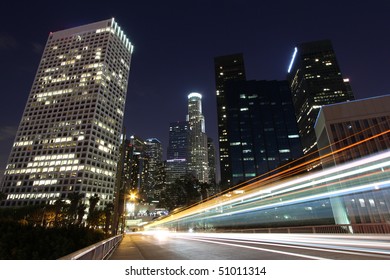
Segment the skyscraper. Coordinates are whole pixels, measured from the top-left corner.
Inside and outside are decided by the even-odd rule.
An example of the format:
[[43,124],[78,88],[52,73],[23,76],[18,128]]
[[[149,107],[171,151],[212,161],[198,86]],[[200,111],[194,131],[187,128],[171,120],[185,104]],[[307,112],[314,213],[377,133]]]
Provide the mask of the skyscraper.
[[302,156],[302,148],[299,139],[289,86],[287,81],[253,81],[234,81],[228,82],[225,86],[225,92],[227,123],[227,139],[231,173],[224,174],[232,184],[236,184],[266,173]]
[[148,159],[146,156],[146,149],[147,147],[145,141],[141,138],[131,134],[130,138],[125,141],[127,147],[126,150],[125,162],[129,167],[124,171],[128,173],[124,175],[129,178],[127,181],[126,192],[135,191],[139,194],[139,198],[145,199],[147,197],[146,190],[146,175],[148,172]]
[[216,165],[216,161],[215,146],[212,138],[208,137],[207,141],[208,145],[208,154],[209,172],[209,184],[212,184],[210,185],[215,186],[217,181],[216,177],[217,177]]
[[7,164],[1,191],[7,195],[7,199],[2,202],[2,206],[19,206],[52,203],[58,199],[67,199],[72,192],[80,192],[85,199],[94,194],[100,195],[100,206],[112,201],[115,188],[116,172],[130,66],[131,57],[133,46],[113,18],[98,22],[56,32],[50,33],[38,68]]
[[354,99],[348,80],[343,79],[331,42],[328,40],[319,41],[304,43],[297,46],[294,50],[293,56],[288,69],[288,78],[293,98],[298,127],[304,154],[309,154],[314,152],[313,156],[316,155],[317,147],[316,137],[314,129],[314,125],[319,111],[322,105],[325,105],[347,101]]
[[149,197],[154,198],[154,189],[156,185],[162,184],[162,176],[161,172],[163,165],[163,150],[161,142],[156,138],[148,138],[145,142],[146,146],[145,155],[147,157],[148,167],[148,172],[146,175],[146,191]]
[[229,182],[228,174],[231,174],[231,169],[229,155],[229,143],[227,142],[228,134],[226,112],[225,85],[227,81],[238,80],[246,80],[244,62],[242,53],[216,57],[214,60],[215,74],[216,86],[217,108],[219,153],[220,163],[221,184],[224,186],[228,186],[231,182]]
[[188,142],[189,138],[189,125],[187,121],[179,121],[170,123],[169,132],[169,141],[167,151],[166,176],[167,183],[173,183],[176,179],[180,179],[182,177],[187,173],[188,169],[188,152],[189,146]]
[[189,154],[188,166],[189,172],[191,172],[199,182],[203,182],[205,183],[209,182],[209,172],[208,155],[207,136],[205,132],[205,121],[204,117],[202,113],[202,102],[201,104],[202,95],[198,93],[190,93],[188,96],[188,113],[187,118],[189,125]]

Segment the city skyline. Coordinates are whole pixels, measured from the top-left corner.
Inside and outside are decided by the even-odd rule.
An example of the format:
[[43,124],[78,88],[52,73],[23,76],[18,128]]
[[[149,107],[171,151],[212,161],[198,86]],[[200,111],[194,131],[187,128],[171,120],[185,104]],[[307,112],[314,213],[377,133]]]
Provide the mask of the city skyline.
[[[305,6],[305,1],[281,4],[277,2],[265,6],[255,1],[238,2],[234,1],[195,1],[191,2],[169,1],[165,4],[157,3],[151,8],[149,4],[133,3],[127,7],[123,4],[115,7],[115,2],[106,7],[100,1],[80,3],[76,12],[71,1],[58,13],[48,13],[50,6],[44,3],[27,4],[23,12],[14,2],[1,9],[7,12],[1,20],[2,26],[7,26],[0,33],[0,45],[2,66],[1,79],[3,96],[7,96],[7,101],[0,104],[0,134],[1,138],[0,169],[4,169],[38,65],[48,33],[113,17],[119,22],[131,41],[135,45],[134,60],[130,75],[124,124],[129,135],[133,134],[145,138],[155,137],[161,140],[165,154],[168,143],[169,123],[179,120],[185,115],[187,94],[194,91],[199,92],[203,95],[204,114],[206,119],[206,133],[217,143],[216,103],[213,64],[214,57],[242,52],[246,63],[247,80],[282,80],[286,78],[288,65],[295,46],[303,42],[325,39],[332,41],[343,75],[349,79],[356,99],[381,95],[389,93],[390,83],[386,77],[390,45],[389,39],[384,36],[390,19],[386,15],[390,7],[385,1],[375,1],[369,6],[351,1],[319,3],[313,8]],[[28,24],[24,25],[14,20],[22,16]]]

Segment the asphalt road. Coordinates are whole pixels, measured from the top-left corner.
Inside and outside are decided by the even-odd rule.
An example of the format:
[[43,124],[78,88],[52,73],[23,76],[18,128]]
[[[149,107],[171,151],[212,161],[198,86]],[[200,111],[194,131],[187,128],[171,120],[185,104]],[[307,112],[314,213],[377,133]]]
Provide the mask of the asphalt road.
[[390,259],[390,236],[374,235],[325,235],[303,234],[225,234],[221,233],[207,234],[154,232],[127,234],[119,246],[113,253],[109,259],[114,260],[314,260],[381,260]]

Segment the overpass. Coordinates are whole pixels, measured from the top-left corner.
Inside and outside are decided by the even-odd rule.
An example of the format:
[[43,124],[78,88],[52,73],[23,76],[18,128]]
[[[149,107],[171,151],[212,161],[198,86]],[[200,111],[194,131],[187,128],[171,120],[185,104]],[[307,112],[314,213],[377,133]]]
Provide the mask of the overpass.
[[389,223],[390,219],[390,151],[385,151],[371,156],[319,171],[294,176],[286,178],[276,175],[235,188],[220,195],[154,221],[144,226],[145,230],[160,230],[200,232],[229,231],[254,228],[289,227],[300,225],[338,225],[338,231],[349,233],[390,233]]

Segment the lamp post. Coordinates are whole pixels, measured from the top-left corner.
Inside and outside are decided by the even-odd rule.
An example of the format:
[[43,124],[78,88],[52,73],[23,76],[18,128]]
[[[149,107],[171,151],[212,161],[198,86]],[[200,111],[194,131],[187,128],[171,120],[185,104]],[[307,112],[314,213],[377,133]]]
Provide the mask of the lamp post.
[[122,229],[122,233],[124,233],[125,229],[126,222],[127,210],[131,210],[127,208],[127,198],[132,202],[131,204],[132,206],[131,211],[132,209],[134,215],[134,210],[135,206],[133,202],[136,201],[137,197],[137,194],[133,192],[129,193],[131,194],[124,194],[123,208],[123,212]]

